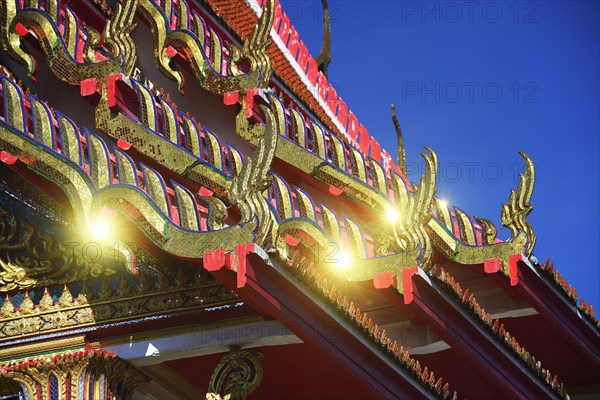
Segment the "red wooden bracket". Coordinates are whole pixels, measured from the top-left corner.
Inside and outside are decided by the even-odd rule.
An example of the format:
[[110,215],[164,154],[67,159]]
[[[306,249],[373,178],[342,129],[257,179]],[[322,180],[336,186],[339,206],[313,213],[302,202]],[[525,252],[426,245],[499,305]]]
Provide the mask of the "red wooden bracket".
[[522,254],[515,254],[509,256],[510,283],[512,287],[517,285],[519,280],[518,273],[518,261],[522,261]]
[[414,267],[407,268],[402,271],[402,280],[403,290],[404,304],[410,304],[413,300],[413,287],[412,276],[418,274],[418,266],[412,266]]
[[488,259],[484,260],[484,272],[488,274],[496,273],[497,272],[502,270],[503,268],[503,263],[502,259],[498,258],[494,258],[492,259]]
[[385,289],[390,287],[393,283],[395,275],[393,273],[389,272],[382,272],[384,273],[379,273],[375,275],[374,275],[373,279],[374,287],[377,289]]

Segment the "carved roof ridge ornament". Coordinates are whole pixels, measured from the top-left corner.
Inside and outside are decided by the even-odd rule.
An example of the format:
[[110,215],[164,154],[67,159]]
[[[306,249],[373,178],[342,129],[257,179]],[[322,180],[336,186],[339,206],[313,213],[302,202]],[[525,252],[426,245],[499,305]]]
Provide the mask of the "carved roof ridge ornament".
[[520,152],[525,161],[525,171],[520,176],[520,180],[516,190],[511,190],[507,204],[502,204],[501,218],[502,224],[511,230],[511,237],[505,241],[496,241],[496,227],[486,218],[475,217],[478,222],[482,224],[483,230],[483,246],[470,245],[462,241],[449,231],[439,219],[432,219],[428,224],[428,230],[437,247],[450,258],[458,263],[471,265],[482,263],[489,259],[498,258],[503,261],[503,272],[509,275],[509,256],[516,254],[525,254],[527,258],[531,256],[536,242],[536,236],[531,226],[525,218],[533,211],[533,206],[530,202],[535,182],[535,173],[534,164],[527,154]]
[[[177,18],[176,26],[172,30],[164,10],[156,2],[149,0],[140,0],[138,9],[141,15],[151,27],[154,44],[154,57],[159,70],[167,77],[175,81],[179,90],[183,93],[184,79],[183,74],[171,65],[172,57],[179,54],[185,59],[201,87],[215,94],[221,94],[237,91],[245,91],[267,85],[271,74],[271,61],[266,53],[266,48],[269,43],[269,36],[274,14],[274,0],[267,1],[263,15],[245,45],[246,52],[240,55],[240,51],[230,46],[232,56],[229,61],[228,68],[232,75],[221,75],[221,57],[213,57],[214,54],[220,54],[220,39],[211,41],[213,63],[208,57],[197,35],[189,29],[189,16],[184,11],[184,18]],[[241,73],[234,63],[241,58],[247,58],[254,67],[247,73]],[[178,8],[188,7],[185,0],[179,0]],[[210,35],[218,35],[211,28]]]
[[[264,192],[272,183],[271,166],[274,157],[278,139],[281,128],[278,120],[271,109],[263,105],[259,105],[265,117],[264,129],[253,154],[246,158],[246,162],[238,175],[234,178],[230,192],[230,200],[241,210],[241,223],[248,223],[256,216],[258,220],[258,229],[256,241],[261,247],[272,242],[271,236],[274,221],[269,207],[263,195]],[[271,103],[277,100],[270,98]]]
[[323,9],[323,36],[321,50],[320,54],[315,58],[315,62],[316,62],[318,66],[318,70],[322,72],[328,78],[328,67],[332,60],[331,49],[331,26],[330,15],[327,0],[321,0]]
[[118,10],[107,23],[108,27],[104,33],[110,35],[113,54],[107,61],[98,62],[93,51],[100,42],[97,32],[92,28],[86,30],[90,34],[84,45],[84,62],[77,61],[76,49],[81,38],[78,31],[79,25],[73,12],[67,7],[63,7],[64,15],[62,31],[58,26],[60,13],[59,4],[56,0],[47,1],[45,7],[41,9],[40,4],[29,4],[27,8],[20,9],[16,0],[0,0],[0,41],[2,46],[16,61],[25,66],[30,77],[35,73],[36,63],[33,57],[21,46],[22,41],[20,36],[29,31],[33,32],[53,73],[61,80],[72,85],[79,85],[82,80],[92,78],[103,80],[108,75],[132,71],[136,60],[135,48],[129,34],[136,26],[132,22],[136,4],[135,0],[128,0],[124,8],[120,5]]
[[398,214],[398,218],[397,223],[393,224],[393,233],[397,246],[404,251],[409,251],[420,245],[421,249],[420,264],[422,268],[427,268],[430,263],[433,252],[430,239],[425,230],[425,227],[432,218],[431,209],[432,201],[436,191],[436,183],[438,167],[437,156],[433,150],[428,147],[425,147],[428,153],[421,153],[426,165],[426,169],[421,178],[418,186],[414,187],[412,195],[408,196],[408,188],[406,188],[406,192],[402,194],[396,206],[400,203],[401,208],[396,210]]
[[533,192],[535,181],[535,168],[533,162],[527,154],[523,152],[519,152],[525,161],[525,173],[519,174],[520,178],[519,183],[516,189],[510,191],[508,202],[502,205],[501,218],[502,224],[511,230],[511,241],[518,235],[519,231],[523,231],[527,236],[527,243],[524,252],[528,257],[532,255],[536,241],[536,237],[533,229],[526,218],[533,210],[533,206],[530,202]]
[[404,142],[403,137],[402,130],[396,115],[396,108],[394,103],[392,101],[391,106],[391,117],[395,127],[398,146],[398,166],[401,172],[406,176],[406,158]]
[[136,28],[137,24],[133,22],[137,7],[137,0],[127,0],[116,5],[116,12],[107,20],[102,34],[106,43],[111,47],[114,55],[123,59],[123,73],[128,76],[132,74],[134,69],[137,57],[136,47],[130,35]]
[[267,53],[267,49],[271,42],[270,35],[274,19],[275,9],[275,0],[267,0],[264,5],[256,26],[248,38],[246,38],[243,45],[243,53],[240,59],[247,59],[250,63],[251,71],[260,68],[262,74],[260,87],[266,88],[270,80],[272,72],[272,65],[271,60]]

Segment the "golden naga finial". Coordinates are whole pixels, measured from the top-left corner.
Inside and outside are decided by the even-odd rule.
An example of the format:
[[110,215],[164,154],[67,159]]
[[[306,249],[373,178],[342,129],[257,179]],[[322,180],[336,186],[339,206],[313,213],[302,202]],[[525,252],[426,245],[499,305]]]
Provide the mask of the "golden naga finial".
[[[28,76],[32,77],[35,72],[36,61],[22,44],[22,39],[16,29],[18,25],[23,30],[33,32],[50,68],[59,79],[71,85],[79,85],[82,79],[93,78],[104,80],[108,75],[124,72],[129,75],[134,67],[136,56],[135,45],[129,35],[134,28],[133,19],[138,2],[134,0],[128,0],[117,6],[117,11],[106,24],[103,34],[114,55],[108,60],[99,62],[94,53],[100,41],[100,35],[92,28],[86,29],[90,37],[84,42],[84,54],[86,62],[76,62],[77,45],[81,40],[77,32],[79,28],[75,14],[68,8],[60,9],[58,0],[47,0],[43,5],[36,1],[27,2],[24,8],[17,7],[17,0],[0,0],[0,45],[8,54],[27,69]],[[63,23],[59,23],[58,16],[64,11]]]
[[118,56],[122,57],[124,74],[130,76],[133,72],[137,56],[136,46],[129,34],[138,26],[133,21],[136,12],[137,4],[137,0],[125,0],[123,4],[117,4],[115,13],[107,21],[103,31],[103,36],[105,41],[112,49],[114,56]]
[[261,87],[266,88],[269,82],[272,71],[272,67],[271,60],[267,53],[267,47],[271,44],[270,33],[273,23],[275,11],[275,0],[267,0],[262,10],[262,13],[254,30],[244,42],[243,47],[243,53],[240,59],[247,59],[250,63],[251,71],[260,68],[262,74],[261,81]]
[[[271,176],[270,172],[272,161],[274,157],[278,138],[281,127],[268,107],[261,105],[261,109],[265,117],[265,129],[252,156],[248,157],[240,173],[234,178],[230,192],[230,199],[240,210],[242,223],[250,222],[254,217],[258,217],[258,229],[256,241],[261,246],[267,244],[269,235],[272,230],[273,218],[269,208],[262,194],[271,184]],[[271,98],[271,102],[276,101]]]
[[421,255],[420,262],[422,267],[426,268],[430,263],[433,253],[430,239],[424,228],[432,217],[430,209],[433,197],[436,191],[436,181],[438,166],[437,157],[434,151],[427,147],[425,147],[428,153],[421,153],[426,165],[426,170],[421,179],[418,186],[415,187],[412,195],[408,196],[408,191],[400,196],[400,204],[402,204],[402,209],[398,211],[398,218],[396,223],[393,227],[394,237],[399,248],[404,251],[409,251],[421,246]]
[[319,71],[321,71],[327,78],[328,74],[328,67],[331,62],[332,58],[331,53],[331,32],[330,15],[328,7],[327,0],[322,0],[322,4],[324,16],[323,38],[321,52],[316,58],[315,60],[318,66]]
[[401,127],[397,118],[395,104],[391,102],[391,115],[395,128],[397,137],[398,147],[398,165],[402,173],[406,176],[406,157],[404,144],[402,132]]
[[29,77],[33,76],[35,69],[35,62],[32,56],[30,55],[21,48],[21,38],[11,25],[17,15],[18,9],[16,0],[0,0],[0,43],[3,49],[9,53],[13,58],[26,67],[27,71]]
[[525,254],[530,257],[536,242],[536,237],[531,226],[526,219],[533,209],[533,205],[530,202],[535,182],[535,169],[532,161],[526,153],[522,152],[518,152],[525,159],[525,170],[523,174],[520,174],[520,180],[516,190],[511,190],[509,198],[507,203],[502,205],[501,217],[501,221],[503,225],[511,230],[511,241],[522,230],[527,236],[528,240],[525,249]]

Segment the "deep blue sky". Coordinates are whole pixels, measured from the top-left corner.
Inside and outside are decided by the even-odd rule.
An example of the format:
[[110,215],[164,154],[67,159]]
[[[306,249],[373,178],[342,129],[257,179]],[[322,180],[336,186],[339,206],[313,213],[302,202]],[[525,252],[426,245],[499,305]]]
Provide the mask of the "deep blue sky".
[[[600,312],[599,192],[600,150],[599,84],[600,64],[600,5],[596,1],[512,2],[331,1],[333,59],[329,72],[329,79],[357,117],[391,154],[396,155],[396,141],[389,111],[390,102],[395,101],[404,134],[410,178],[416,182],[420,175],[422,146],[431,146],[438,155],[441,179],[438,185],[438,195],[471,214],[489,218],[499,226],[501,204],[507,200],[510,188],[517,188],[516,167],[524,168],[518,150],[526,151],[536,164],[537,181],[532,201],[535,207],[529,219],[538,237],[535,255],[542,261],[550,257],[563,276]],[[282,0],[282,5],[314,57],[320,52],[322,28],[320,0],[294,1]],[[499,236],[506,238],[510,232],[503,228]]]

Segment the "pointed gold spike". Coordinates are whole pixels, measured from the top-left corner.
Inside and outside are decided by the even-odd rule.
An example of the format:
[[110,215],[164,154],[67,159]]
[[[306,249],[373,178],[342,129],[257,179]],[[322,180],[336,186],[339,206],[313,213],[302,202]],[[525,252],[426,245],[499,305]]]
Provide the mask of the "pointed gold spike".
[[349,152],[350,158],[352,162],[351,163],[352,174],[359,179],[364,182],[366,182],[366,173],[364,159],[362,155],[355,147],[349,146]]
[[34,304],[30,297],[30,293],[27,291],[24,299],[19,307],[22,314],[30,314],[34,312]]
[[221,41],[216,31],[209,26],[210,38],[210,62],[214,70],[220,73],[222,70],[222,64],[223,60],[222,51]]
[[398,166],[405,177],[407,172],[406,169],[406,157],[403,137],[402,130],[396,115],[396,111],[395,104],[391,102],[391,116],[395,127],[397,139],[398,147]]
[[306,129],[304,119],[300,113],[296,110],[290,107],[290,119],[291,119],[290,123],[292,131],[292,136],[294,141],[301,146],[304,147],[306,146]]
[[322,204],[320,204],[321,212],[325,229],[337,244],[341,243],[341,237],[339,223],[334,213],[328,208]]
[[324,133],[322,127],[317,124],[313,121],[311,121],[312,136],[314,141],[313,146],[313,152],[323,159],[326,159],[326,150],[325,146]]
[[140,113],[141,122],[149,128],[150,130],[155,131],[157,130],[156,106],[155,104],[154,97],[151,93],[145,86],[140,83],[133,81],[137,91],[139,99],[140,105]]
[[47,311],[53,309],[55,305],[52,297],[49,292],[48,288],[44,288],[44,293],[39,303],[39,307],[40,311]]
[[172,142],[176,144],[179,142],[178,138],[179,132],[177,118],[176,114],[174,110],[171,105],[161,98],[160,102],[161,104],[163,118],[164,132],[163,131],[164,136]]
[[482,240],[483,244],[493,244],[496,238],[497,234],[497,229],[493,223],[489,220],[484,218],[478,217],[474,217],[481,225],[483,230],[482,235]]
[[12,302],[10,295],[6,295],[5,301],[0,309],[0,315],[5,316],[5,317],[12,316],[15,310],[15,308]]
[[67,285],[65,283],[63,290],[63,291],[59,299],[59,305],[64,306],[62,307],[67,306],[72,304],[73,302],[73,297]]
[[373,178],[373,187],[378,190],[382,193],[387,195],[387,184],[386,186],[387,181],[385,173],[383,169],[380,164],[376,161],[372,159],[369,159]]
[[299,209],[301,217],[309,219],[316,222],[316,212],[314,206],[310,197],[303,191],[297,188],[296,189],[296,200],[299,204]]
[[203,132],[206,138],[207,138],[209,154],[209,162],[215,167],[220,170],[223,170],[223,159],[222,150],[220,146],[219,142],[215,134],[205,129]]
[[186,149],[196,157],[202,157],[200,132],[195,122],[190,118],[186,116],[182,115],[183,125],[186,141]]

